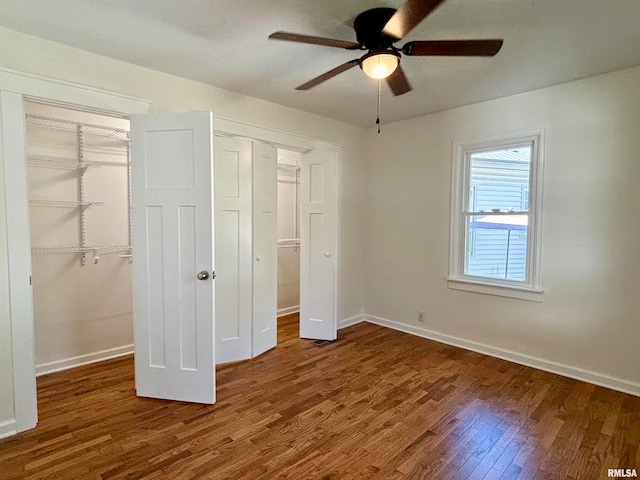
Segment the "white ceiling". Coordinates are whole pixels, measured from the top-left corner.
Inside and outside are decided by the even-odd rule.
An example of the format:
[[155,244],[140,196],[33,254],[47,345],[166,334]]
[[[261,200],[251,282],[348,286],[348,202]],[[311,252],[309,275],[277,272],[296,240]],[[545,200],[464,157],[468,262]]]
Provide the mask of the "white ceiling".
[[[336,66],[357,57],[362,53],[326,47],[268,40],[268,34],[280,30],[355,41],[352,23],[358,13],[379,6],[398,8],[404,0],[0,0],[0,25],[103,55],[365,127],[375,125],[377,84],[356,67],[309,91],[296,91],[295,87]],[[381,120],[386,123],[634,66],[640,65],[640,0],[447,0],[402,41],[425,39],[503,38],[506,43],[495,58],[403,57],[402,64],[414,90],[395,98],[384,85]]]

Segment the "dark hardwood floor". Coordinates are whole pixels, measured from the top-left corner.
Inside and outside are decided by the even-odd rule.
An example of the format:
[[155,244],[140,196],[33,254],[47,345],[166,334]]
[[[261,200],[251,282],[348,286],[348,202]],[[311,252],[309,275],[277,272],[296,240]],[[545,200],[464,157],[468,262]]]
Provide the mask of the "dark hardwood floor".
[[132,356],[39,377],[39,424],[34,430],[0,441],[0,478],[111,479],[342,479],[560,479],[585,480],[607,478],[607,468],[640,468],[640,398],[368,324],[356,325],[340,331],[339,341],[319,347],[297,337],[297,316],[289,316],[280,321],[278,347],[253,360],[218,368],[217,404],[210,406],[135,397]]

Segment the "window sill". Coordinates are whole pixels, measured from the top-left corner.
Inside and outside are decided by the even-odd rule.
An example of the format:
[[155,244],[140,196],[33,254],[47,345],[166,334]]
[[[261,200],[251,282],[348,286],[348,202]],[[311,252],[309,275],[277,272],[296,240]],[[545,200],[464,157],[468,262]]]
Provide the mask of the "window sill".
[[500,284],[477,280],[473,280],[465,278],[456,278],[451,277],[446,278],[449,288],[457,290],[513,298],[530,301],[543,302],[544,290],[538,289],[526,286]]

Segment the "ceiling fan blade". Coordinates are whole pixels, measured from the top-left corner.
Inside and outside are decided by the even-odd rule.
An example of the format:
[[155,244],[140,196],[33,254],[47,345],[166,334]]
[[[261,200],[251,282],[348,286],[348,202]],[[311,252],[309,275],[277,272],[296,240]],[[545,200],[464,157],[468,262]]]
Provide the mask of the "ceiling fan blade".
[[297,90],[308,90],[350,69],[359,64],[359,59],[354,59],[339,66],[301,85],[295,88]]
[[414,56],[492,56],[496,55],[503,45],[503,39],[487,39],[485,40],[456,40],[434,41],[415,41],[409,42],[403,46],[402,51],[405,55]]
[[399,64],[396,69],[390,76],[386,78],[387,83],[395,96],[402,95],[412,90],[412,89],[409,83],[401,66]]
[[354,42],[328,38],[305,35],[279,31],[271,34],[268,38],[271,39],[281,40],[294,42],[333,47],[347,49],[360,49],[362,45]]
[[383,28],[382,33],[396,39],[400,39],[404,37],[424,19],[428,15],[445,0],[407,0],[396,12],[389,20]]

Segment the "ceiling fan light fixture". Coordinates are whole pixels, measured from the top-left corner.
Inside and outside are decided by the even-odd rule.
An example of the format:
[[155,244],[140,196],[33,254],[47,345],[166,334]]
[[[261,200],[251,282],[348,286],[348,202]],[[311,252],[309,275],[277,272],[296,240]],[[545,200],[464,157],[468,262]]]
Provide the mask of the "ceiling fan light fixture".
[[395,71],[399,64],[400,56],[396,53],[392,51],[384,51],[382,52],[372,52],[368,54],[361,60],[360,65],[361,69],[370,77],[374,79],[383,79],[388,77]]

